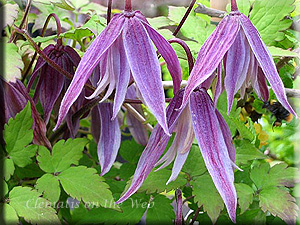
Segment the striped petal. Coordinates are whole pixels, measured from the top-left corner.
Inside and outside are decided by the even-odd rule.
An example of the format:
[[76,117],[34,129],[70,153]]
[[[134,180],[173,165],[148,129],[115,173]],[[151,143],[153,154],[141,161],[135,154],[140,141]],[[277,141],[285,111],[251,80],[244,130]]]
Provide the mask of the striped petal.
[[[156,163],[161,156],[168,143],[170,137],[165,133],[159,124],[157,124],[152,132],[147,145],[142,154],[139,160],[136,171],[135,171],[133,179],[129,188],[120,198],[116,203],[118,204],[126,200],[133,194],[137,191],[149,174],[154,167]],[[167,109],[168,124],[171,132],[174,130],[177,121],[180,115],[181,111],[182,110],[178,110],[181,105],[182,101],[183,92],[179,91],[174,97],[171,101]]]
[[224,17],[210,37],[204,43],[200,50],[196,61],[193,69],[189,78],[183,100],[183,106],[187,103],[189,97],[194,89],[207,79],[216,69],[221,62],[224,56],[233,43],[236,37],[240,27],[239,20],[237,15],[229,15]]
[[103,55],[110,47],[120,35],[123,29],[124,23],[124,16],[117,14],[113,18],[109,24],[93,42],[88,49],[82,58],[77,69],[73,79],[63,99],[59,110],[59,114],[57,123],[54,129],[57,129],[65,117],[69,109],[78,97],[86,82],[94,69],[97,65],[101,59]]
[[201,89],[200,90],[192,93],[190,99],[190,107],[192,118],[195,135],[199,145],[204,161],[213,181],[225,204],[231,220],[235,222],[237,201],[236,191],[234,185],[234,175],[232,167],[232,163],[229,155],[226,143],[224,139],[222,130],[212,102],[209,96],[205,90]]
[[157,49],[164,59],[167,65],[167,67],[169,71],[173,81],[174,93],[178,93],[176,92],[179,91],[181,82],[182,80],[182,72],[178,58],[174,50],[168,41],[161,35],[149,25],[147,23],[143,22],[143,24],[147,31],[151,39],[155,45]]
[[121,133],[118,121],[118,118],[111,120],[113,112],[112,109],[113,106],[112,103],[101,103],[97,106],[98,108],[101,122],[100,135],[98,146],[98,156],[101,168],[101,176],[105,174],[109,171],[113,164],[117,156],[121,141]]
[[250,59],[250,51],[249,46],[245,38],[245,36],[242,32],[238,32],[237,36],[233,44],[226,54],[225,59],[225,77],[224,81],[225,87],[227,93],[228,105],[228,114],[231,110],[232,104],[234,96],[241,87],[246,78]]
[[125,50],[127,57],[132,73],[134,79],[138,88],[139,89],[146,104],[166,133],[169,134],[166,118],[165,97],[162,82],[161,74],[161,70],[158,59],[150,38],[145,28],[142,24],[139,19],[134,17],[130,18],[127,18],[125,24],[123,34],[123,39]]
[[241,14],[240,17],[241,25],[246,36],[250,46],[265,76],[269,82],[271,87],[275,94],[279,102],[290,112],[296,116],[295,112],[290,105],[287,99],[283,83],[279,76],[277,71],[276,66],[270,53],[266,46],[262,40],[257,30],[251,22],[245,15]]

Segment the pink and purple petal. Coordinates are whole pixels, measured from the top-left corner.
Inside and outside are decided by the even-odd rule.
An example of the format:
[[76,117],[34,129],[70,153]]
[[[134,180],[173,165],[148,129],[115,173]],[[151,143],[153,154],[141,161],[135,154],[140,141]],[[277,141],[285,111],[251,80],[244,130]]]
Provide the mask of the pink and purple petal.
[[263,42],[257,30],[251,22],[245,15],[241,14],[240,17],[241,25],[246,36],[250,46],[259,64],[260,65],[265,76],[269,82],[271,87],[275,94],[279,102],[290,112],[296,116],[296,113],[290,105],[287,99],[283,83],[279,76],[277,71],[276,66],[270,53],[266,46]]
[[195,135],[199,145],[204,161],[213,181],[225,204],[229,215],[232,221],[235,222],[236,214],[237,200],[236,191],[234,185],[234,175],[232,167],[232,163],[229,155],[226,143],[224,140],[223,133],[218,120],[213,103],[205,90],[201,89],[192,93],[190,99],[190,107],[192,118]]
[[101,176],[105,174],[109,171],[113,164],[117,156],[118,151],[120,146],[121,138],[121,133],[118,121],[118,118],[111,120],[113,112],[112,109],[113,106],[112,103],[101,103],[97,105],[101,122],[100,136],[98,144],[98,156],[101,168]]
[[158,59],[150,38],[144,26],[139,19],[133,17],[131,18],[127,18],[125,24],[123,32],[123,39],[126,55],[131,69],[132,75],[138,88],[139,89],[146,104],[166,133],[169,134],[166,118],[165,97],[162,83],[161,70]]
[[178,93],[176,92],[179,91],[181,82],[182,80],[182,73],[179,61],[177,56],[174,50],[168,41],[149,25],[148,24],[143,22],[143,24],[147,31],[151,39],[155,45],[159,53],[161,54],[165,61],[167,65],[167,67],[172,77],[173,81],[174,93]]
[[216,69],[221,62],[224,56],[233,43],[239,31],[240,27],[239,20],[238,16],[234,15],[225,16],[216,29],[212,34],[205,42],[201,48],[198,55],[195,65],[189,78],[183,100],[183,105],[187,104],[189,97],[194,89],[207,79]]
[[58,128],[62,121],[65,117],[71,106],[76,100],[81,92],[85,84],[90,76],[92,72],[99,62],[104,54],[111,46],[120,35],[123,29],[125,17],[119,14],[115,15],[109,24],[93,42],[88,49],[82,58],[77,69],[73,79],[62,101],[61,106],[59,112],[58,120],[54,130]]

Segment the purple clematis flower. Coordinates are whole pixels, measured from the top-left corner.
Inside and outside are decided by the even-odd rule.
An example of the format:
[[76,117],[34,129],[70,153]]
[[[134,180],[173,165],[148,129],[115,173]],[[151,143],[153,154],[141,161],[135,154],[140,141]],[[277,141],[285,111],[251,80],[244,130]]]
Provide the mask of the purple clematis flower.
[[167,108],[167,119],[170,132],[176,132],[174,140],[171,146],[163,157],[159,160],[165,149],[170,138],[163,130],[159,124],[155,127],[149,139],[149,141],[140,158],[130,187],[121,197],[116,203],[120,203],[124,201],[137,191],[152,169],[159,164],[164,163],[159,169],[168,165],[175,159],[171,176],[167,183],[176,179],[182,168],[186,160],[194,139],[196,136],[206,166],[218,191],[223,199],[230,217],[235,222],[237,201],[236,191],[234,185],[235,149],[232,140],[230,130],[222,116],[214,106],[213,102],[207,92],[205,88],[197,88],[191,94],[188,105],[180,109],[184,95],[183,90],[179,91],[174,97]]
[[97,96],[108,87],[105,95],[102,99],[102,102],[109,97],[115,89],[112,119],[116,117],[125,98],[126,91],[131,77],[131,75],[142,95],[142,98],[166,133],[169,133],[166,120],[165,100],[163,87],[161,80],[161,70],[156,52],[153,45],[154,44],[166,62],[169,70],[174,82],[174,90],[175,94],[179,90],[182,76],[179,62],[174,50],[168,42],[157,32],[149,25],[145,17],[138,11],[127,10],[120,14],[116,14],[108,25],[96,39],[92,43],[84,55],[77,69],[73,79],[62,101],[59,112],[59,117],[55,129],[59,126],[71,106],[78,97],[85,84],[94,70],[100,70],[100,75],[95,92],[87,98],[93,98]]
[[[46,124],[48,123],[51,113],[53,109],[57,112],[57,108],[56,106],[60,104],[62,97],[66,90],[70,83],[70,80],[65,77],[49,65],[40,57],[39,57],[27,87],[28,91],[31,88],[34,82],[38,75],[39,75],[33,98],[34,102],[37,103],[39,98],[44,111],[44,120]],[[42,51],[46,54],[56,63],[63,69],[71,74],[75,74],[75,69],[78,65],[81,59],[77,52],[69,46],[64,46],[59,41],[56,45],[50,44]],[[66,120],[71,136],[73,137],[75,136],[79,126],[79,119],[72,122],[72,116],[83,104],[85,100],[84,95],[84,91],[82,91],[78,99],[71,109],[67,116]]]
[[[232,12],[224,17],[215,30],[202,46],[200,50],[192,72],[189,78],[185,93],[183,99],[183,105],[187,103],[190,96],[195,88],[201,84],[210,80],[216,69],[222,70],[222,60],[225,68],[225,76],[224,85],[227,92],[228,104],[228,111],[231,110],[233,99],[238,90],[241,89],[241,95],[244,95],[246,88],[252,85],[256,93],[263,101],[267,101],[269,97],[269,93],[266,81],[267,78],[277,98],[282,105],[292,113],[296,115],[294,111],[287,100],[283,83],[278,74],[275,64],[271,55],[261,38],[257,30],[248,18],[239,12],[235,0],[231,0]],[[220,94],[222,79],[219,75],[221,81],[217,87],[218,92]],[[222,71],[218,73],[223,74]]]

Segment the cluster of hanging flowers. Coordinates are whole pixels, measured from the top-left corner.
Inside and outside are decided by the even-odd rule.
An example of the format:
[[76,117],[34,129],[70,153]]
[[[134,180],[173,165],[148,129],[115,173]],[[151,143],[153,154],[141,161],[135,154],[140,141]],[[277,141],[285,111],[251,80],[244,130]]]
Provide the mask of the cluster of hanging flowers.
[[[60,108],[56,129],[65,117],[69,109],[80,94],[86,82],[91,79],[96,89],[88,98],[95,98],[106,89],[106,93],[101,102],[105,101],[114,91],[114,103],[101,103],[93,109],[92,115],[93,125],[92,131],[95,139],[98,143],[98,155],[102,171],[102,175],[108,172],[116,158],[121,136],[117,116],[124,101],[130,83],[134,81],[144,104],[148,106],[158,122],[152,133],[140,158],[130,186],[116,203],[121,203],[137,191],[152,169],[161,164],[160,169],[166,167],[175,159],[171,176],[168,182],[176,179],[186,160],[195,136],[198,143],[206,166],[211,177],[226,206],[230,219],[235,222],[236,217],[237,197],[234,185],[235,151],[228,125],[215,107],[216,102],[224,87],[228,97],[228,111],[230,111],[234,95],[240,90],[243,96],[246,88],[252,85],[256,93],[262,100],[267,101],[269,96],[266,78],[280,103],[292,113],[295,114],[287,100],[283,84],[278,74],[272,57],[260,37],[258,32],[247,17],[239,12],[235,0],[231,1],[232,12],[225,16],[216,29],[206,41],[200,50],[186,88],[180,90],[182,75],[178,59],[175,52],[167,41],[149,25],[145,17],[138,11],[132,11],[130,1],[126,1],[125,12],[115,15],[109,24],[90,46],[80,62],[73,79],[63,99]],[[159,61],[153,43],[164,59],[173,79],[175,95],[166,110]],[[215,76],[217,76],[217,84],[214,101],[208,95],[207,90]],[[165,155],[162,156],[172,132],[176,133],[173,143]],[[225,70],[224,83],[222,79],[222,63]],[[97,129],[96,124],[102,129]]]
[[[236,218],[237,196],[234,184],[234,169],[238,168],[235,164],[235,149],[229,128],[215,105],[224,88],[227,93],[229,112],[231,109],[234,96],[240,89],[241,96],[245,94],[245,89],[252,86],[259,98],[266,102],[269,97],[267,79],[279,102],[295,116],[294,111],[287,100],[283,84],[279,76],[272,58],[267,48],[261,39],[258,32],[247,17],[239,12],[235,0],[231,1],[231,13],[225,16],[201,48],[186,87],[181,90],[182,73],[177,55],[167,40],[151,27],[140,11],[131,11],[131,0],[126,0],[124,13],[115,14],[110,23],[93,42],[81,59],[71,47],[62,45],[61,41],[44,49],[44,53],[66,71],[75,76],[70,82],[39,57],[26,91],[22,83],[11,84],[1,80],[0,84],[6,87],[5,103],[14,98],[18,100],[18,105],[5,105],[6,120],[24,108],[27,101],[30,100],[33,112],[36,142],[51,145],[43,139],[38,139],[38,132],[45,134],[47,122],[55,105],[60,105],[57,124],[54,129],[58,128],[63,120],[67,121],[71,135],[75,135],[79,126],[79,120],[73,123],[70,111],[71,107],[80,108],[85,100],[84,95],[88,94],[87,99],[98,98],[101,93],[106,91],[100,102],[91,110],[92,126],[92,134],[98,145],[98,154],[102,176],[109,171],[116,159],[121,141],[119,114],[125,98],[135,99],[139,98],[149,109],[158,121],[149,138],[145,127],[128,112],[127,117],[130,131],[137,142],[146,146],[140,158],[130,186],[116,203],[122,203],[138,190],[152,169],[160,165],[158,170],[167,166],[174,160],[172,172],[168,182],[175,180],[180,172],[187,158],[194,139],[196,138],[207,169],[226,206],[230,219],[235,222]],[[166,109],[164,92],[161,78],[161,70],[154,44],[165,61],[173,80],[174,96]],[[34,108],[39,98],[44,110],[44,120],[43,122]],[[216,75],[217,83],[213,101],[207,92]],[[39,74],[33,99],[27,93]],[[173,131],[175,135],[173,143],[164,156],[163,153]],[[94,92],[84,92],[86,82],[95,88]],[[142,112],[142,108],[137,105],[134,110]],[[113,96],[113,103],[104,102]],[[222,70],[223,66],[225,73],[223,83]],[[65,96],[60,100],[61,93]]]

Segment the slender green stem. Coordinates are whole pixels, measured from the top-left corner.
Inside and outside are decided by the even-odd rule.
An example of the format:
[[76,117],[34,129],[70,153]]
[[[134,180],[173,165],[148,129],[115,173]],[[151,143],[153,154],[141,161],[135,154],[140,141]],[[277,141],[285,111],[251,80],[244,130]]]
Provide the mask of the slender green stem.
[[176,29],[173,33],[174,36],[176,36],[185,22],[191,11],[196,1],[197,0],[192,0],[185,14],[179,24]]
[[236,0],[231,0],[231,11],[238,11],[238,9],[237,5]]

